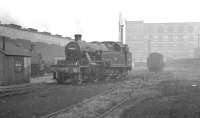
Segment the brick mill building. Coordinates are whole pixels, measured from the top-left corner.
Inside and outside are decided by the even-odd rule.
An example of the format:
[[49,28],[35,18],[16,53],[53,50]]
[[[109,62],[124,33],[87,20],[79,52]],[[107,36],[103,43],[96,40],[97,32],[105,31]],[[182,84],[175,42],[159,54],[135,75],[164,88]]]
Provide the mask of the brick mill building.
[[195,57],[195,53],[194,49],[199,47],[200,29],[200,22],[194,22],[172,23],[145,23],[142,21],[126,21],[125,25],[126,25],[125,33],[126,38],[125,40],[126,44],[128,44],[130,49],[133,54],[133,61],[136,62],[144,62],[150,52],[159,52],[163,54],[166,60],[176,59],[187,58],[191,58]]

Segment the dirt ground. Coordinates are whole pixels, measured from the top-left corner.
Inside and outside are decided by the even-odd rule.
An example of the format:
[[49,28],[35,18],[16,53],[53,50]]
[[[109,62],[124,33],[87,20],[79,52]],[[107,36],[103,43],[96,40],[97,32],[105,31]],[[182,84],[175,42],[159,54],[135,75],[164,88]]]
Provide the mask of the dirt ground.
[[40,85],[44,87],[42,87],[34,92],[22,95],[17,95],[8,97],[0,98],[0,118],[38,118],[45,115],[56,111],[67,107],[71,105],[76,104],[81,101],[87,98],[89,98],[102,92],[112,87],[116,83],[100,83],[98,84],[90,84],[86,86],[78,86],[64,85],[50,84]]
[[[133,98],[125,104],[121,109],[114,111],[111,115],[105,118],[200,118],[200,76],[199,69],[200,71],[200,66],[193,67],[194,64],[175,67],[173,63],[172,66],[174,67],[165,67],[173,74],[168,74],[171,76],[163,76],[166,78],[159,78],[159,82],[153,86],[146,86],[140,89],[134,91]],[[89,84],[85,86],[79,86],[61,85],[53,84],[45,85],[41,88],[32,93],[2,98],[0,98],[0,118],[37,118],[56,111],[78,103],[86,99],[101,93],[113,87],[116,83],[120,83],[122,81],[117,81],[115,82],[107,82],[95,84]],[[137,78],[143,79],[143,80],[148,82],[148,76],[146,77],[138,76],[142,73],[147,73],[143,70],[137,69],[135,71],[130,73],[130,78],[134,79]],[[138,71],[136,75],[136,71]]]
[[129,101],[129,107],[125,108],[120,115],[120,118],[200,118],[200,78],[199,67],[197,68],[187,68],[187,66],[184,68],[181,67],[177,68],[173,68],[172,72],[174,73],[174,78],[168,80],[164,80],[149,90],[150,91],[154,91],[152,95],[146,94],[141,97],[145,97],[145,99],[141,101],[136,103],[135,100]]
[[154,90],[159,92],[160,93],[151,98],[145,100],[136,104],[125,110],[121,116],[121,118],[134,118],[132,117],[141,118],[200,118],[200,81],[198,80],[167,80],[169,81],[164,81],[157,85],[154,89]]

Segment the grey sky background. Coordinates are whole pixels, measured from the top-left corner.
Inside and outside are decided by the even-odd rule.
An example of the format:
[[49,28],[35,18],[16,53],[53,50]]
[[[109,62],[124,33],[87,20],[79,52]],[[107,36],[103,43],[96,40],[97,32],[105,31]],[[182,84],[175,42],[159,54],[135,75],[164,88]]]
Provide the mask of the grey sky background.
[[144,22],[200,22],[200,4],[199,0],[0,0],[0,19],[2,23],[15,23],[23,26],[24,27],[30,27],[38,29],[40,31],[47,31],[53,34],[60,34],[64,36],[72,36],[76,33],[82,33],[84,40],[89,41],[102,41],[107,40],[118,41],[118,32],[119,12],[121,12],[124,20],[144,20]]

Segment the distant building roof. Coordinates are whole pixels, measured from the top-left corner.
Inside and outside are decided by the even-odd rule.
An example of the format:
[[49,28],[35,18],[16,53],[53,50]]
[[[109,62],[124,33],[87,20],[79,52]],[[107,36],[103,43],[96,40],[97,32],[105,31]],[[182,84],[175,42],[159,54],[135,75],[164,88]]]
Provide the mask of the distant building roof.
[[15,24],[1,24],[0,22],[0,26],[7,27],[20,30],[29,32],[41,34],[50,36],[55,37],[66,39],[71,40],[71,37],[65,37],[61,35],[58,34],[54,35],[49,32],[45,31],[41,31],[41,32],[36,29],[32,28],[23,28],[22,26]]
[[149,22],[139,21],[135,21],[127,20],[126,23],[135,24],[154,24],[152,25],[159,24],[167,24],[165,25],[173,24],[171,25],[176,24],[182,24],[180,25],[187,24],[185,25],[192,24],[200,24],[200,22]]

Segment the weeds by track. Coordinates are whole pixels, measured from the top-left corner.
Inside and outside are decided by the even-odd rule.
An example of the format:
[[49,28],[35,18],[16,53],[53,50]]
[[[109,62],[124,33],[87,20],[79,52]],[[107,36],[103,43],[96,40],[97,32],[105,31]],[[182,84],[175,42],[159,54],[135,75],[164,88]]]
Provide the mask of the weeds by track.
[[[143,87],[146,86],[150,86],[159,82],[163,80],[163,78],[169,78],[173,77],[173,75],[169,73],[151,73],[145,74],[147,73],[141,75],[140,73],[137,77],[133,76],[134,79],[129,79],[117,84],[111,89],[110,89],[103,93],[88,99],[84,100],[84,101],[66,108],[60,110],[50,114],[48,114],[42,117],[43,118],[104,118],[110,114],[113,111],[121,107],[125,103],[131,99],[134,95],[136,90],[138,90]],[[101,104],[105,104],[105,106],[100,107],[97,109],[96,107],[103,105]],[[95,102],[100,104],[94,104]],[[93,107],[90,106],[94,105],[93,106]]]

